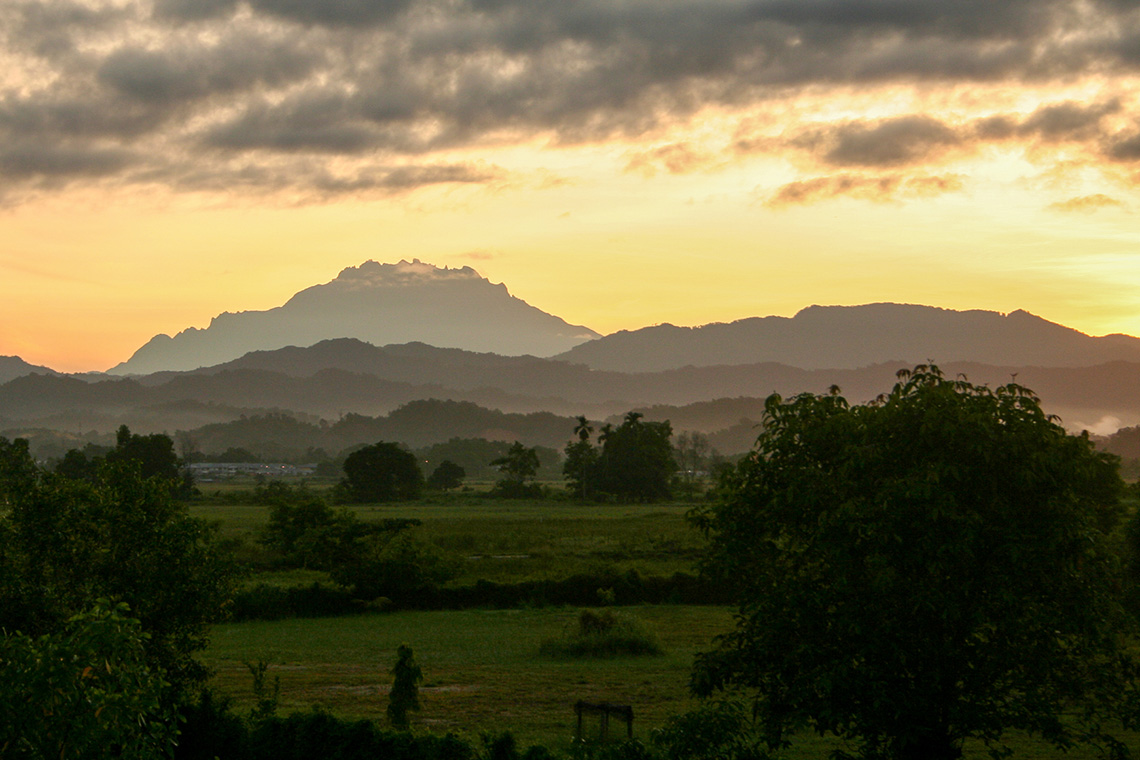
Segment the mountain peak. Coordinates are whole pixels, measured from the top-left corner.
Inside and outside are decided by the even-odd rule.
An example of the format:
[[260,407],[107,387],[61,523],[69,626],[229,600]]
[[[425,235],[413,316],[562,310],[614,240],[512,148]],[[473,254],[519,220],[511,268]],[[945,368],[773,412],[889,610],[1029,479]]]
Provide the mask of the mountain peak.
[[370,260],[355,267],[347,267],[340,272],[333,282],[353,286],[381,287],[386,286],[398,287],[413,284],[423,284],[448,280],[478,280],[483,279],[475,270],[467,266],[455,269],[444,267],[440,268],[413,257],[412,261],[402,260],[394,264],[386,264]]
[[272,350],[289,346],[309,346],[328,339],[353,338],[378,346],[418,341],[440,347],[509,355],[550,356],[600,336],[586,327],[569,324],[510,295],[504,285],[491,283],[470,267],[442,268],[414,259],[388,264],[371,260],[342,270],[333,281],[303,289],[279,307],[263,311],[228,312],[215,316],[206,329],[189,328],[172,337],[156,335],[127,361],[109,371],[117,374],[148,373],[165,370],[190,370],[231,361],[251,351]]

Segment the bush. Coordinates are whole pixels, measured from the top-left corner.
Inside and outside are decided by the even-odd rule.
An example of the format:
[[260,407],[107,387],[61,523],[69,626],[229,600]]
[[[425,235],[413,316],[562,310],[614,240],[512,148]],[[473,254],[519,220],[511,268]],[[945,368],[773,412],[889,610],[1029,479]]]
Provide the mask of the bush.
[[459,570],[457,561],[432,544],[416,537],[408,530],[391,535],[372,535],[358,542],[359,552],[352,560],[332,568],[330,573],[334,581],[352,589],[353,594],[359,599],[370,600],[383,596],[396,600],[409,600],[434,590],[455,576]]
[[307,618],[339,616],[361,612],[366,608],[346,590],[313,582],[310,586],[287,588],[261,584],[237,593],[234,597],[231,607],[231,619],[236,621],[255,620],[275,620],[294,617]]
[[569,631],[561,638],[544,640],[540,646],[540,653],[548,657],[568,658],[661,655],[663,651],[655,636],[650,632],[635,618],[605,610],[598,612],[586,609],[581,611],[577,623],[577,628]]

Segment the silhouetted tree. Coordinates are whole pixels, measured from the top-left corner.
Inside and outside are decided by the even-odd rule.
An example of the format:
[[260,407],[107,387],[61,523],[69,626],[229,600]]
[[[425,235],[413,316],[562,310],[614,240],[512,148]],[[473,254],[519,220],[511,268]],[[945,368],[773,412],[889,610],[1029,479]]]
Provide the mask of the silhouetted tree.
[[493,492],[497,495],[510,498],[519,498],[540,495],[539,487],[526,482],[535,476],[540,465],[536,449],[523,446],[520,442],[515,441],[505,455],[492,461],[491,465],[499,469],[503,476],[497,483]]
[[1121,485],[1115,457],[1096,451],[1087,436],[1072,436],[1043,413],[1033,393],[1013,383],[996,389],[944,378],[936,367],[922,365],[904,372],[890,394],[873,403],[852,407],[838,393],[768,398],[763,429],[755,449],[734,471],[727,500],[697,518],[713,539],[706,569],[738,595],[737,629],[721,637],[719,649],[699,657],[692,681],[696,693],[707,696],[722,689],[750,691],[762,735],[771,749],[781,746],[788,731],[805,726],[858,743],[857,757],[905,760],[955,760],[965,739],[980,740],[1000,758],[1007,728],[1033,733],[1061,747],[1087,740],[1115,750],[1123,748],[1105,733],[1104,716],[1119,716],[1138,699],[1135,657],[1124,645],[1135,624],[1121,607],[1118,567],[1109,533],[1118,520]]
[[412,499],[419,496],[424,480],[414,455],[395,444],[381,441],[353,452],[346,457],[343,467],[345,476],[341,484],[341,490],[346,500],[352,502],[381,502]]
[[106,460],[110,462],[132,461],[138,463],[143,477],[156,477],[167,480],[175,480],[181,477],[178,458],[174,449],[174,443],[170,437],[162,434],[139,435],[131,433],[127,425],[121,425],[116,434],[116,448],[106,455]]
[[428,485],[439,490],[447,490],[459,487],[466,474],[464,468],[455,463],[450,460],[443,460],[433,471],[428,479]]
[[598,451],[589,440],[593,430],[586,417],[581,415],[576,418],[574,433],[578,439],[567,444],[564,453],[563,474],[569,480],[568,487],[580,500],[589,499],[593,491],[592,484],[596,476]]
[[596,466],[598,490],[612,495],[623,501],[654,501],[666,498],[670,495],[669,482],[676,469],[671,443],[672,429],[669,422],[642,422],[642,414],[630,411],[625,417],[621,425],[615,428],[610,425],[603,426],[599,441],[603,445]]

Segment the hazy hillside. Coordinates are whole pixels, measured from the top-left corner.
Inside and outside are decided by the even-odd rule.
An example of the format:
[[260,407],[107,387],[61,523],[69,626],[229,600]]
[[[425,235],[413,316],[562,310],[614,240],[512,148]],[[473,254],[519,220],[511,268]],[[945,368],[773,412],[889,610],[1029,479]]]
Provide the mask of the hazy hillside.
[[[425,399],[467,403],[508,414],[546,413],[566,418],[582,413],[598,420],[636,408],[652,419],[671,419],[677,431],[688,429],[712,433],[737,428],[732,440],[746,448],[755,435],[753,427],[762,415],[762,400],[770,394],[820,393],[837,384],[851,402],[863,402],[891,389],[901,361],[856,369],[806,370],[773,363],[711,367],[690,367],[654,373],[603,372],[561,361],[497,356],[415,345],[378,348],[353,340],[338,340],[303,349],[262,352],[219,367],[187,373],[163,373],[137,378],[80,379],[62,376],[28,375],[0,385],[0,429],[39,427],[70,431],[108,432],[125,422],[141,432],[186,430],[274,410],[314,422],[323,419],[331,423],[350,415],[384,416],[405,405]],[[1140,362],[1115,362],[1092,367],[1046,368],[957,363],[941,365],[948,375],[964,374],[975,383],[998,385],[1015,379],[1038,392],[1047,411],[1058,414],[1069,427],[1107,433],[1121,426],[1140,424]],[[445,420],[437,434],[461,434]],[[411,428],[400,435],[420,435]],[[348,371],[350,365],[366,371]]]
[[1095,338],[1020,310],[1005,315],[989,311],[956,311],[926,306],[883,303],[857,306],[810,306],[790,318],[770,316],[690,328],[663,325],[616,333],[573,348],[554,358],[586,364],[594,369],[629,372],[650,372],[682,367],[776,362],[805,369],[854,368],[887,362],[914,364],[932,360],[942,365],[963,361],[1008,366],[1081,367],[1119,360],[1140,362],[1140,339],[1119,334]]
[[46,374],[57,374],[55,371],[45,367],[33,365],[16,356],[0,356],[0,383],[5,383],[16,378],[35,373]]
[[252,351],[311,345],[326,339],[352,337],[378,345],[419,341],[442,347],[456,347],[497,354],[550,356],[599,335],[588,328],[569,324],[510,295],[504,285],[491,283],[468,267],[457,269],[439,268],[416,261],[393,264],[370,262],[344,270],[330,283],[306,288],[275,309],[220,314],[205,329],[189,328],[174,336],[156,335],[129,359],[109,371],[118,374],[146,374],[166,370],[189,370],[230,361]]

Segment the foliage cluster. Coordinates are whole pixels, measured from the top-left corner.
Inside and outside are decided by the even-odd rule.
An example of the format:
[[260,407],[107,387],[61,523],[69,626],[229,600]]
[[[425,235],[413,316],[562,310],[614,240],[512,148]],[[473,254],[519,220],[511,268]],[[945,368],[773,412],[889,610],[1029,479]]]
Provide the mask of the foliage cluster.
[[[393,592],[383,596],[402,609],[446,610],[527,608],[606,603],[621,606],[648,604],[724,605],[732,599],[723,587],[687,573],[676,573],[671,576],[644,576],[632,571],[625,573],[578,574],[563,578],[505,583],[483,580],[461,586],[422,587],[411,593]],[[358,613],[368,609],[360,603],[361,596],[341,587],[314,583],[308,586],[284,588],[267,584],[259,584],[235,593],[231,615],[233,620],[275,620],[293,617],[309,618],[340,616]],[[598,590],[603,588],[607,593],[604,600]]]
[[[456,561],[436,546],[415,536],[411,529],[420,524],[419,520],[393,518],[378,522],[364,522],[347,509],[335,511],[321,499],[303,488],[292,488],[283,485],[275,489],[280,496],[271,509],[270,519],[260,539],[263,544],[279,553],[283,562],[296,567],[309,567],[327,571],[333,580],[351,590],[354,598],[368,600],[383,597],[405,599],[437,587],[454,577],[457,571]],[[310,601],[320,596],[315,585],[309,592]]]
[[973,737],[1000,754],[1005,731],[1018,728],[1063,748],[1084,740],[1121,750],[1104,728],[1104,716],[1124,718],[1127,702],[1137,700],[1135,666],[1121,642],[1133,623],[1121,608],[1117,559],[1108,536],[1116,522],[1121,485],[1114,457],[1096,451],[1086,436],[1072,436],[1046,416],[1030,391],[1012,384],[993,389],[943,377],[936,367],[919,366],[876,403],[852,407],[837,393],[770,399],[758,447],[736,470],[729,499],[699,518],[714,540],[707,568],[734,590],[739,606],[737,627],[699,660],[693,683],[700,695],[731,688],[749,689],[766,744],[776,749],[799,724],[858,743],[860,757],[942,760],[960,757],[963,740]]
[[368,503],[415,499],[419,496],[424,484],[424,478],[414,454],[395,443],[381,441],[374,444],[357,449],[346,457],[343,466],[345,476],[338,487],[340,499],[349,503]]
[[619,426],[604,425],[598,436],[599,449],[590,444],[589,437],[593,431],[585,417],[579,417],[575,432],[579,439],[566,446],[564,471],[572,491],[582,499],[605,495],[627,502],[650,502],[663,500],[670,496],[670,482],[677,468],[671,443],[672,428],[669,422],[644,422],[640,413],[630,411]]
[[178,482],[159,474],[144,478],[141,465],[133,460],[100,462],[90,482],[41,471],[30,458],[26,441],[0,439],[0,497],[8,508],[0,517],[0,629],[39,636],[61,630],[67,620],[90,609],[97,598],[127,602],[147,634],[144,644],[148,664],[179,690],[200,679],[204,671],[191,655],[203,647],[209,624],[221,617],[230,594],[232,569],[210,526],[188,515],[185,507],[173,498]]
[[575,627],[558,638],[544,640],[540,646],[540,653],[545,656],[560,658],[588,658],[655,655],[664,654],[656,637],[636,617],[616,613],[608,609],[597,611],[583,609],[580,613]]
[[169,684],[148,664],[144,647],[147,637],[138,620],[131,618],[127,604],[112,605],[106,600],[97,600],[91,610],[70,618],[60,630],[34,637],[14,631],[0,637],[0,671],[5,681],[0,691],[0,756],[17,760],[51,757],[63,760],[103,756],[111,747],[124,756],[144,760],[169,757],[177,732],[177,724],[166,694]]

